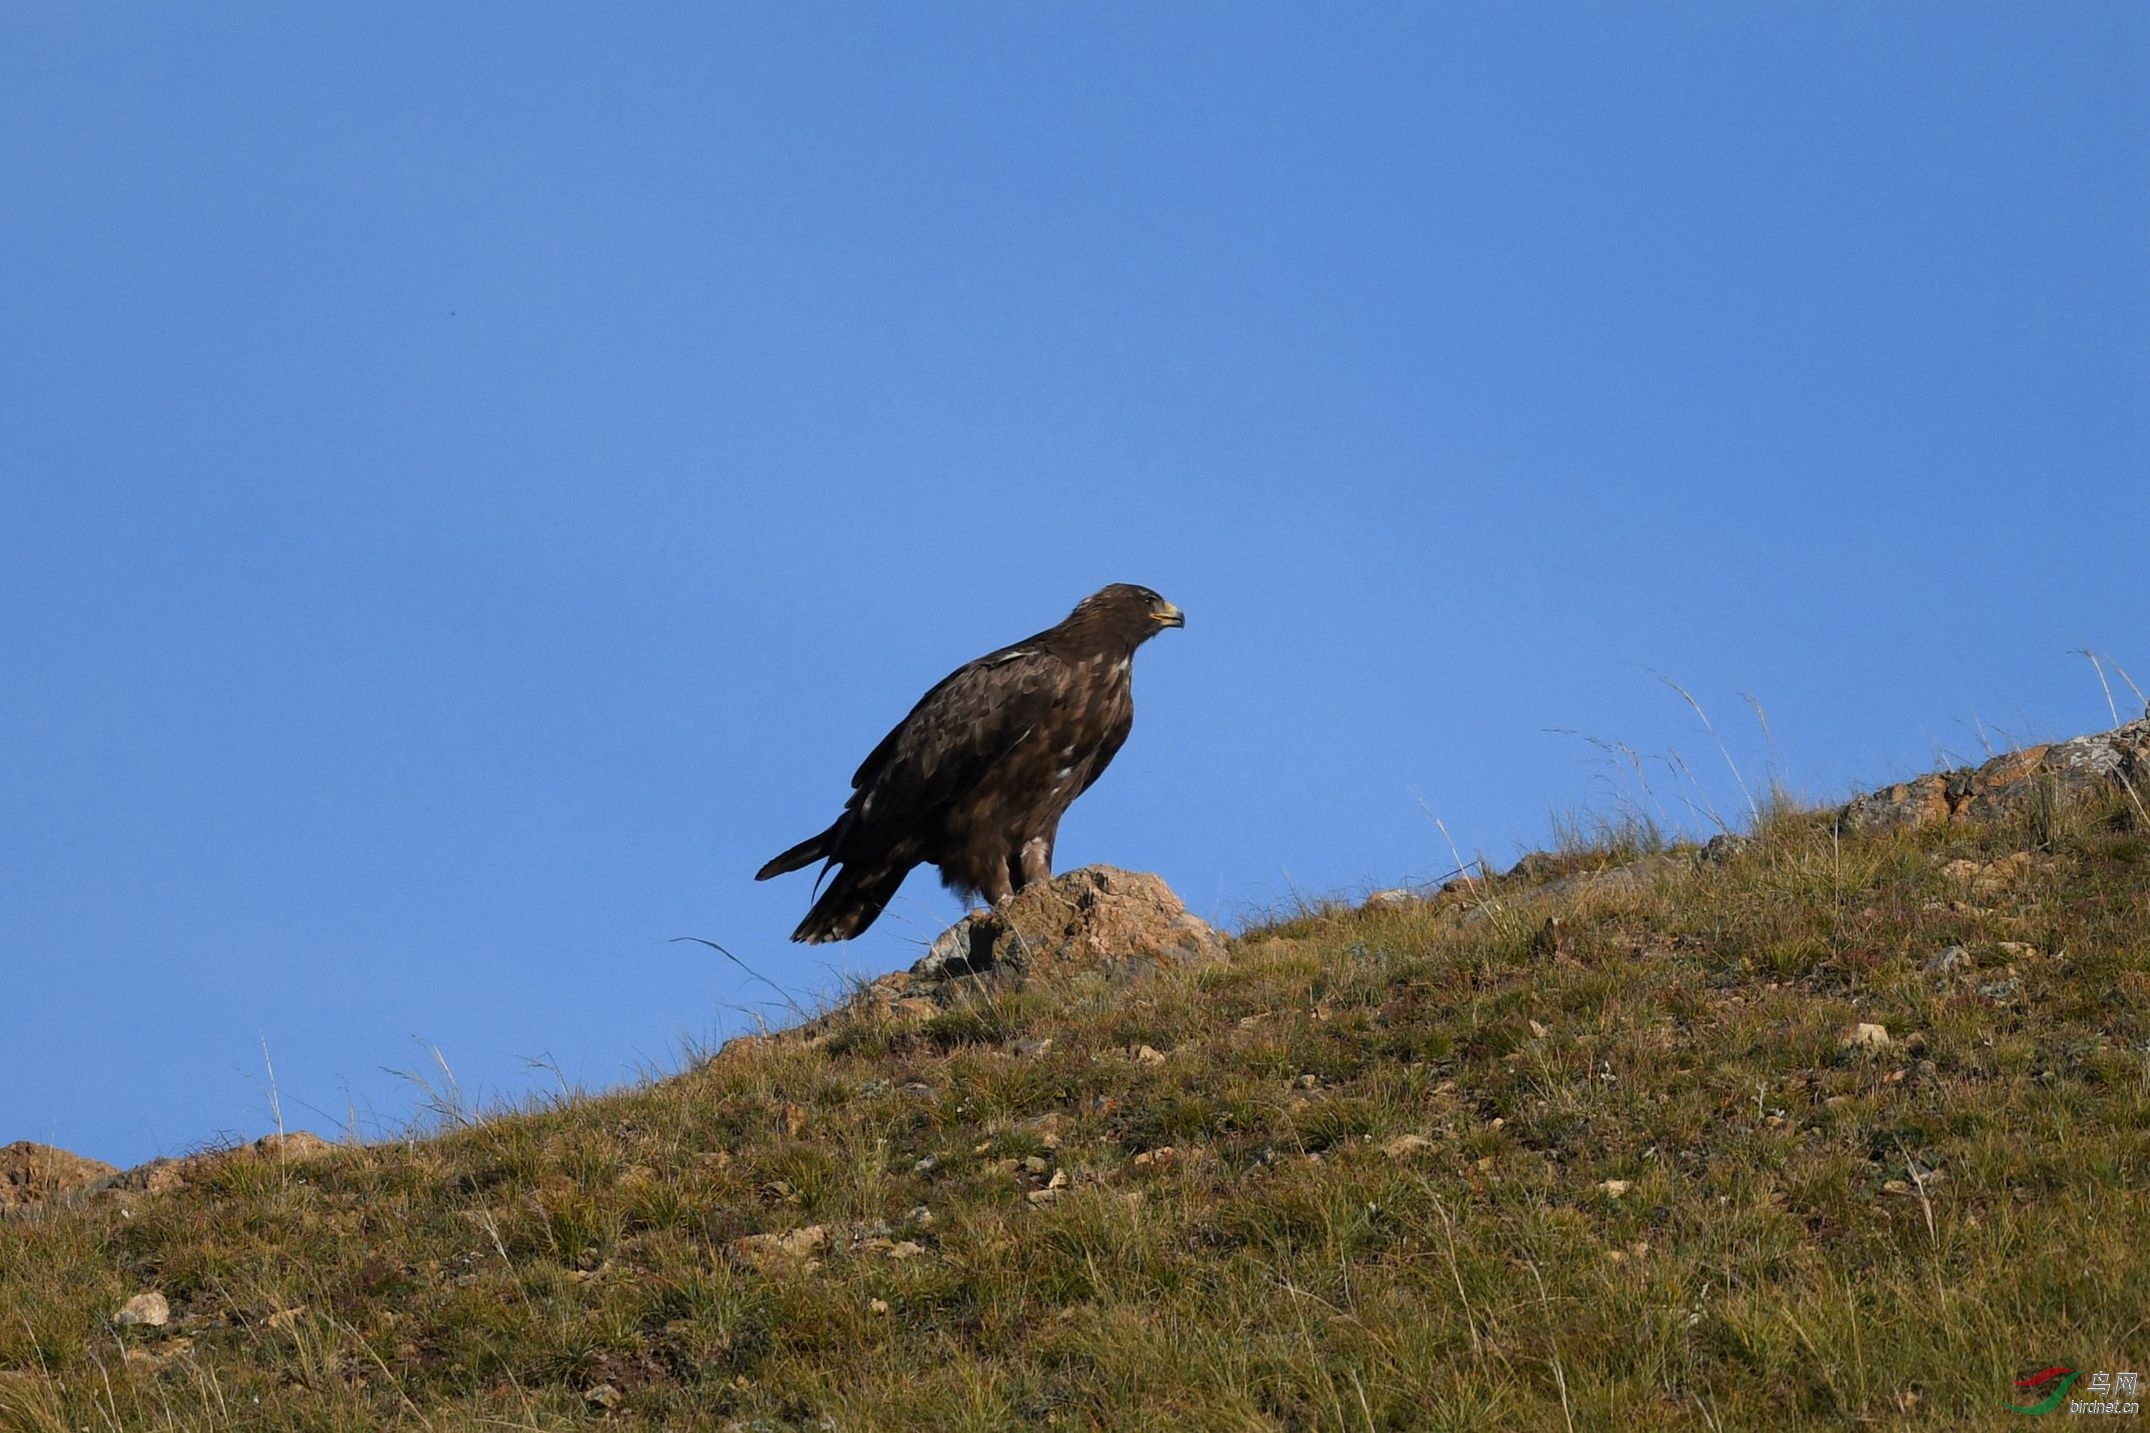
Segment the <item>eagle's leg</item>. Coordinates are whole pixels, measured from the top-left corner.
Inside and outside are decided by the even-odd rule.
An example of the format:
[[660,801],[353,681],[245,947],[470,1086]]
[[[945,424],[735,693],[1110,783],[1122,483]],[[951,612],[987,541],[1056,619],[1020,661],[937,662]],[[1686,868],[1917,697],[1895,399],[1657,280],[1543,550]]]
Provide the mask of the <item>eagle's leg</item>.
[[1009,864],[1017,889],[1052,879],[1051,867],[1054,839],[1050,834],[1031,838],[1023,843]]
[[1011,862],[1005,871],[998,865],[989,866],[985,873],[986,879],[980,883],[979,893],[989,906],[997,907],[1012,896],[1015,887]]

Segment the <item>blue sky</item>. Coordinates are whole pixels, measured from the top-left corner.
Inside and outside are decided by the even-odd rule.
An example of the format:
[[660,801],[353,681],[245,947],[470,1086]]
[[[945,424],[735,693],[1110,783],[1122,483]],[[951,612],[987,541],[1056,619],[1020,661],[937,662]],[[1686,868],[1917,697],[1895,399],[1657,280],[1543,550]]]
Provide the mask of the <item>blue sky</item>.
[[[2110,724],[2086,644],[2149,680],[2150,12],[2139,5],[1495,5],[13,7],[0,33],[0,932],[8,971],[0,1130],[125,1163],[274,1127],[401,1129],[443,1058],[470,1097],[616,1083],[739,1027],[770,993],[680,934],[714,938],[800,998],[907,962],[959,908],[922,874],[864,939],[813,951],[785,944],[810,880],[751,881],[760,861],[827,822],[860,755],[947,669],[1043,626],[1106,581],[1156,586],[1190,615],[1141,654],[1133,741],[1063,826],[1060,859],[1155,869],[1212,919],[1444,873],[1449,834],[1500,863],[1546,838],[1557,814],[1638,798],[1701,828],[1741,804],[1727,765],[1661,672],[1707,707],[1741,770],[1820,798],[2000,743]],[[1651,756],[1643,795],[1588,736]]]

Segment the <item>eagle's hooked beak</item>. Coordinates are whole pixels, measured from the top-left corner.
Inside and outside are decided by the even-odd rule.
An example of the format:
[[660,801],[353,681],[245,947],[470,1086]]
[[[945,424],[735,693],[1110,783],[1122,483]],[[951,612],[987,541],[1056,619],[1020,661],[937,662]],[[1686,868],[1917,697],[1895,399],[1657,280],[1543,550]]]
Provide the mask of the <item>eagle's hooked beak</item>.
[[1150,613],[1151,620],[1163,627],[1185,628],[1184,614],[1177,606],[1169,602],[1164,602]]

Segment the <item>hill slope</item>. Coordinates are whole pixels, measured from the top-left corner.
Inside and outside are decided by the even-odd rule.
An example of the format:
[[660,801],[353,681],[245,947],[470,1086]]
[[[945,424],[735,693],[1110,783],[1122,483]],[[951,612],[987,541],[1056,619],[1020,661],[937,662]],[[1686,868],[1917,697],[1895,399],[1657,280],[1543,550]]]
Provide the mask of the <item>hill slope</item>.
[[[1975,807],[1975,781],[1930,810],[1776,813],[1748,838],[1700,852],[1585,851],[1531,859],[1512,877],[1315,912],[1159,960],[1070,959],[1023,971],[890,981],[792,1036],[741,1041],[679,1078],[388,1146],[256,1151],[0,1222],[0,1427],[566,1427],[602,1419],[680,1427],[1718,1428],[2003,1426],[2014,1380],[2048,1366],[2136,1370],[2146,1351],[2141,1251],[2150,1245],[2150,833],[2134,787],[2102,776]],[[154,1290],[169,1321],[114,1325],[128,1299]]]

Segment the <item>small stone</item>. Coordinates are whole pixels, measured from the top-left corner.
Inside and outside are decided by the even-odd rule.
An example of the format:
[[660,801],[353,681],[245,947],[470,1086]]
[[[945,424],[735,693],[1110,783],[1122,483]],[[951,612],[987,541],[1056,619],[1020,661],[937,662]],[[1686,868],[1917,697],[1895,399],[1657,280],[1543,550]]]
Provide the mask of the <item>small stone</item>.
[[1023,1159],[1022,1168],[1028,1173],[1035,1175],[1044,1175],[1050,1168],[1050,1162],[1041,1156],[1032,1155]]
[[585,1402],[592,1406],[609,1412],[615,1410],[621,1405],[622,1395],[619,1389],[611,1383],[601,1383],[587,1390],[584,1395]]
[[1861,1022],[1844,1036],[1840,1043],[1843,1048],[1881,1048],[1890,1044],[1889,1032],[1883,1024]]
[[1948,946],[1924,963],[1921,968],[1924,973],[1936,975],[1949,974],[1971,964],[1971,957],[1967,949],[1959,944]]
[[940,1161],[936,1156],[928,1155],[917,1160],[914,1164],[914,1172],[921,1175],[929,1174],[935,1171],[939,1166]]
[[[131,1344],[123,1352],[123,1362],[155,1370],[188,1353],[193,1345],[193,1338],[182,1336],[164,1339],[153,1347],[140,1344]],[[4,1380],[5,1374],[0,1372],[0,1380]]]
[[810,1261],[823,1250],[828,1240],[828,1231],[825,1225],[808,1225],[786,1232],[749,1235],[734,1241],[731,1247],[742,1260],[764,1270]]
[[1132,1162],[1137,1166],[1147,1167],[1172,1162],[1177,1156],[1176,1148],[1172,1146],[1163,1146],[1156,1149],[1143,1151],[1135,1155]]
[[1166,1063],[1166,1056],[1150,1045],[1143,1044],[1134,1053],[1134,1057],[1137,1063],[1154,1066]]
[[885,1299],[875,1298],[869,1301],[869,1312],[877,1316],[887,1316],[891,1311],[891,1306]]
[[894,1242],[887,1251],[889,1258],[903,1260],[918,1257],[926,1252],[925,1246],[911,1239]]
[[310,1162],[337,1153],[337,1146],[308,1131],[301,1130],[268,1135],[256,1141],[252,1147],[259,1156],[286,1164]]
[[112,1318],[114,1325],[129,1326],[165,1327],[171,1320],[168,1300],[158,1291],[149,1291],[137,1295],[128,1300]]
[[1702,848],[1701,859],[1711,863],[1722,863],[1741,853],[1751,845],[1750,838],[1727,832],[1720,832],[1712,837]]
[[1420,1151],[1431,1147],[1433,1143],[1429,1138],[1413,1133],[1406,1133],[1391,1139],[1382,1146],[1384,1154],[1391,1159],[1400,1160],[1407,1159]]
[[1540,1039],[1546,1038],[1550,1033],[1549,1028],[1534,1019],[1527,1021],[1529,1030],[1533,1037]]
[[1015,1055],[1022,1058],[1036,1058],[1050,1053],[1055,1043],[1051,1036],[1041,1038],[1017,1041],[1012,1048]]
[[1631,1181],[1616,1179],[1609,1179],[1598,1184],[1597,1189],[1610,1198],[1617,1199],[1626,1195],[1632,1188]]
[[1366,898],[1365,906],[1374,909],[1395,909],[1411,905],[1417,899],[1405,888],[1391,888],[1375,892]]

